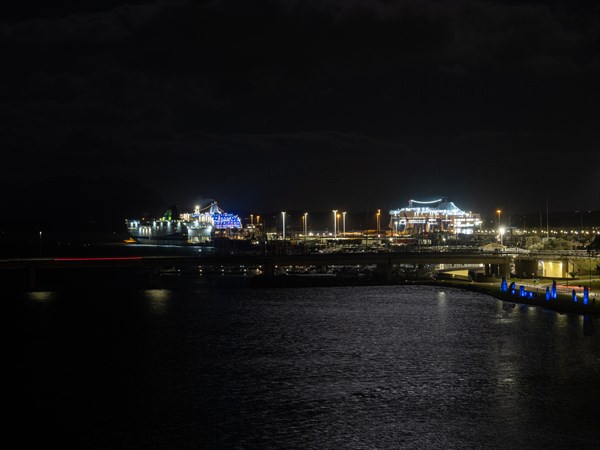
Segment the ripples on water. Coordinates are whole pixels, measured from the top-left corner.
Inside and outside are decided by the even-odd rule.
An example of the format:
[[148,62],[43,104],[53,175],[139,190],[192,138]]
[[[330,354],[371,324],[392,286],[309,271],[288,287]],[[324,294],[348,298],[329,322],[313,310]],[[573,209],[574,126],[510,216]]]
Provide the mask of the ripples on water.
[[25,391],[34,436],[43,438],[45,448],[52,443],[84,449],[284,448],[445,449],[600,448],[600,343],[597,318],[560,314],[533,307],[506,304],[488,296],[460,290],[421,286],[383,286],[291,289],[226,289],[152,290],[137,292],[30,293],[19,299],[25,307]]

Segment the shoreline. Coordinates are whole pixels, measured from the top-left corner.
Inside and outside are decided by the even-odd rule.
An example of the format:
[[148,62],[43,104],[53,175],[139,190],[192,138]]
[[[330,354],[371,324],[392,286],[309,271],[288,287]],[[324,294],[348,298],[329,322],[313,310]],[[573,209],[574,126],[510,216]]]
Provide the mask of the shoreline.
[[328,280],[313,280],[301,279],[287,277],[274,277],[270,280],[257,277],[249,284],[253,288],[279,288],[312,287],[371,286],[412,285],[425,285],[441,287],[452,287],[469,291],[487,294],[500,300],[518,304],[541,307],[562,313],[591,314],[600,314],[600,302],[595,298],[589,298],[589,305],[584,305],[579,291],[577,297],[578,301],[574,302],[571,295],[558,294],[555,299],[545,300],[545,293],[534,292],[532,298],[518,296],[518,290],[516,295],[500,291],[500,280],[496,283],[459,280],[430,280],[418,279],[394,280],[390,281],[367,279],[363,280],[350,278],[341,280],[334,277]]
[[545,300],[545,292],[541,294],[536,292],[533,293],[533,298],[523,297],[519,297],[517,290],[517,295],[513,295],[509,292],[504,292],[500,291],[500,282],[496,286],[485,283],[459,281],[437,280],[435,281],[419,283],[429,285],[454,287],[475,292],[484,293],[503,301],[519,304],[541,307],[562,313],[591,314],[600,314],[600,303],[594,298],[589,300],[589,305],[584,305],[581,296],[577,296],[578,301],[574,302],[571,295],[558,294],[555,299]]

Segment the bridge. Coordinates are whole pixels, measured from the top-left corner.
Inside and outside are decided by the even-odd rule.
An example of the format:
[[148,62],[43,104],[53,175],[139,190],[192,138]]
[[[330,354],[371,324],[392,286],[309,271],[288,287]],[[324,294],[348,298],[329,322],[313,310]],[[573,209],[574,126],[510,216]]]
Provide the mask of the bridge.
[[39,273],[53,271],[79,273],[83,270],[88,271],[105,269],[146,271],[149,275],[156,274],[168,268],[174,268],[191,271],[203,266],[259,266],[264,276],[269,277],[274,275],[277,266],[359,266],[376,265],[376,271],[383,280],[391,280],[393,265],[413,265],[417,266],[445,264],[454,264],[458,266],[482,265],[486,275],[495,274],[499,276],[509,276],[513,256],[502,254],[434,252],[362,252],[358,253],[327,253],[270,255],[238,254],[179,256],[137,256],[57,258],[37,258],[0,260],[0,273],[28,273],[28,289],[35,290],[38,285],[37,281]]

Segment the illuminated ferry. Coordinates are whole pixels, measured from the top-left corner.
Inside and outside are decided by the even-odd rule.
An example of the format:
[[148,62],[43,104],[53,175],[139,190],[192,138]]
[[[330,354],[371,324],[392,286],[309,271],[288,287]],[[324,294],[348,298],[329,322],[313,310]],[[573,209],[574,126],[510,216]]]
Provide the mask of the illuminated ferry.
[[482,222],[479,213],[466,212],[457,207],[454,203],[445,198],[441,198],[433,201],[424,201],[410,200],[407,207],[389,211],[390,217],[390,228],[397,233],[410,234],[415,234],[433,232],[447,232],[457,234],[473,234],[475,229],[481,227]]
[[225,235],[232,230],[238,230],[242,228],[241,219],[236,215],[227,213],[218,207],[217,202],[213,202],[203,208],[196,206],[193,213],[180,213],[176,206],[167,209],[162,217],[154,219],[126,219],[127,230],[136,243],[158,244],[207,244],[217,235]]

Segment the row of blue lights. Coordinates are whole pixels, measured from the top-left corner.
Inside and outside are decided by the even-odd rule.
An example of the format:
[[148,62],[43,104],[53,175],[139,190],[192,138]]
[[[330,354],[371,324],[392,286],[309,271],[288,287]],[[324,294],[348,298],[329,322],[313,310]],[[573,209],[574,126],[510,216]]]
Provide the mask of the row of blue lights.
[[[507,282],[505,277],[503,277],[500,287],[500,292],[510,292],[511,296],[517,294],[515,282],[513,282],[507,287]],[[548,300],[557,299],[557,290],[556,281],[553,281],[552,288],[548,287],[546,288],[545,299]],[[531,291],[526,291],[524,286],[520,285],[518,292],[518,297],[530,298],[534,299],[534,293]],[[589,290],[586,285],[584,288],[582,299],[584,305],[589,305]],[[578,303],[578,297],[574,288],[572,291],[572,298],[573,302]]]
[[213,217],[213,221],[215,228],[220,229],[224,229],[243,228],[239,217],[236,215],[228,213],[214,213],[212,217]]

